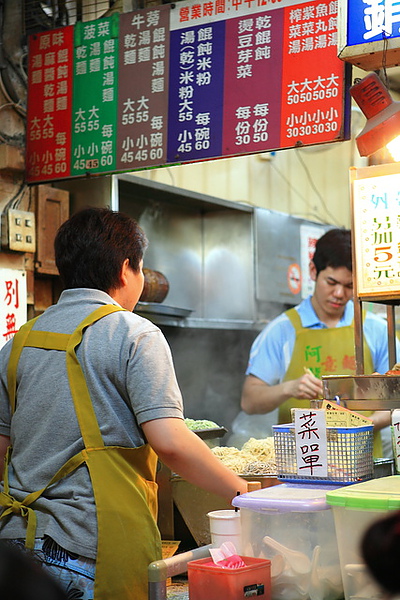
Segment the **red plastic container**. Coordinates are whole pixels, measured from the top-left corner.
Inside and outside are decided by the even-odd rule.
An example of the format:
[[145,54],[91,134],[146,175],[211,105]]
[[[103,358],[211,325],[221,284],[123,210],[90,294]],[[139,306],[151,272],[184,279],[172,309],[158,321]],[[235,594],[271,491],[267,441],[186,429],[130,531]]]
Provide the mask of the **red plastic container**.
[[263,600],[271,600],[271,564],[269,560],[243,556],[241,557],[247,566],[234,569],[223,568],[214,564],[211,558],[207,558],[191,561],[188,564],[189,600],[239,600],[258,596]]

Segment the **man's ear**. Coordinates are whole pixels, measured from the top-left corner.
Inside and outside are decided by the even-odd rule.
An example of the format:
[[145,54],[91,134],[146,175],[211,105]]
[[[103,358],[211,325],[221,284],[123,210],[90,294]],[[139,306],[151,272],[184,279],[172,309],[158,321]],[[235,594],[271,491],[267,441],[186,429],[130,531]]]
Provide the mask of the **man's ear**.
[[309,269],[310,277],[312,281],[316,281],[317,277],[317,269],[312,259],[309,264]]
[[127,285],[128,281],[127,276],[127,270],[129,267],[130,265],[129,260],[128,258],[124,260],[124,261],[121,268],[120,277],[121,285],[123,286]]

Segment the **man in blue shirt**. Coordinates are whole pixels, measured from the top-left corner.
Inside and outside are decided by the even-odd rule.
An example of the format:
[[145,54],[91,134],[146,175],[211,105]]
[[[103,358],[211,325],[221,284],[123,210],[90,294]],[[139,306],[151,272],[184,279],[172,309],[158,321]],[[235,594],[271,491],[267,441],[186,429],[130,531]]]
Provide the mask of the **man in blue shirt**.
[[[291,407],[309,407],[312,400],[323,396],[322,375],[338,375],[355,374],[355,347],[354,342],[351,235],[349,230],[331,229],[318,240],[315,253],[310,265],[310,274],[315,283],[314,293],[298,305],[274,319],[258,336],[252,346],[242,394],[241,405],[244,412],[251,415],[264,415],[277,410],[279,423],[291,422],[290,411]],[[364,320],[364,373],[379,372],[383,373],[389,369],[387,339],[387,327],[384,319],[368,311]],[[390,423],[389,411],[372,413],[375,431],[379,431]]]

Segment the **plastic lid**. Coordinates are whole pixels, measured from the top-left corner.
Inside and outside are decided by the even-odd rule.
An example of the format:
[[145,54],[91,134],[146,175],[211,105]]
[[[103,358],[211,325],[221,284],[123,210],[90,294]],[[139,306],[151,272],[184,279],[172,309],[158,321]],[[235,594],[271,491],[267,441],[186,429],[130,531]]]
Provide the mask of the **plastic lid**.
[[266,512],[270,511],[279,512],[307,512],[325,510],[330,508],[326,501],[327,489],[332,490],[332,485],[298,484],[282,484],[243,494],[234,498],[231,505],[241,508],[249,509],[258,512]]
[[385,477],[374,479],[360,483],[356,483],[339,489],[328,492],[326,496],[327,503],[332,506],[336,506],[369,510],[385,510],[400,509],[400,475],[394,475]]

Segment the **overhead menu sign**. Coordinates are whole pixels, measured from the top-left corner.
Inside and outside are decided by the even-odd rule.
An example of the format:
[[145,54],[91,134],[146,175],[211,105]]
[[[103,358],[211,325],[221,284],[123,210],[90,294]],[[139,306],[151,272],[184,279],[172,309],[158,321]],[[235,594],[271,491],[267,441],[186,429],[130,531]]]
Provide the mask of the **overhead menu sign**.
[[[122,14],[32,36],[29,44],[27,155],[27,181],[34,182],[117,172],[212,159],[343,140],[349,137],[348,124],[346,64],[337,58],[337,2],[328,0],[296,2],[289,0],[229,0],[213,3],[207,2],[183,2]],[[42,86],[43,81],[51,81],[52,85]]]

